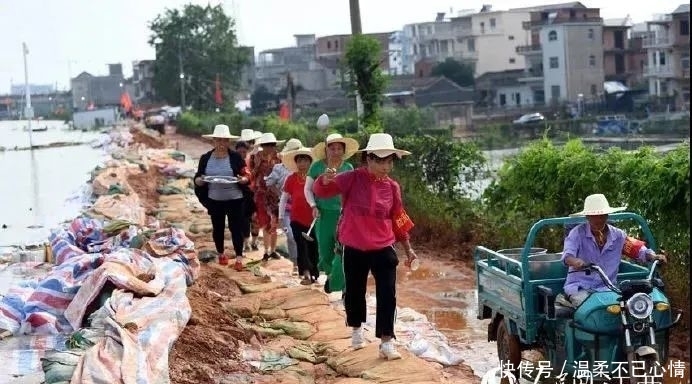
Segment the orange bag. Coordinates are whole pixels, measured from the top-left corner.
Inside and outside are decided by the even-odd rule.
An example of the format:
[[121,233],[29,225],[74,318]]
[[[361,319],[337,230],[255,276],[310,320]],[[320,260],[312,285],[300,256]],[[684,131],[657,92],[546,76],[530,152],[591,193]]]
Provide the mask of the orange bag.
[[641,240],[631,237],[627,237],[624,244],[623,248],[622,253],[628,257],[633,259],[637,259],[639,251],[645,246],[645,242]]

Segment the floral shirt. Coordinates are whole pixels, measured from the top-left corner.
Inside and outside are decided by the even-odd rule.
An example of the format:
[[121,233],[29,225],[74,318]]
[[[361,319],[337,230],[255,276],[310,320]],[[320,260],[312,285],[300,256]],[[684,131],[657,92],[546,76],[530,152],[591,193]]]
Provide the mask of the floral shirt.
[[251,158],[251,164],[252,174],[255,184],[255,192],[258,199],[264,200],[268,212],[273,215],[278,216],[278,209],[281,192],[281,185],[275,186],[277,185],[268,186],[265,177],[268,177],[276,164],[280,164],[280,160],[277,153],[269,158],[261,152],[260,152]]

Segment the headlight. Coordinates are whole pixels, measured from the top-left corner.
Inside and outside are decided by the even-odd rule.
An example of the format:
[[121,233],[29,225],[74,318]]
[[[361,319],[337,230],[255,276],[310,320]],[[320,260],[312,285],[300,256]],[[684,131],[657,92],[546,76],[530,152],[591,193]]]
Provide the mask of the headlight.
[[652,312],[654,307],[652,299],[646,294],[641,292],[635,294],[627,301],[626,305],[629,313],[634,317],[638,319],[644,319],[648,317]]

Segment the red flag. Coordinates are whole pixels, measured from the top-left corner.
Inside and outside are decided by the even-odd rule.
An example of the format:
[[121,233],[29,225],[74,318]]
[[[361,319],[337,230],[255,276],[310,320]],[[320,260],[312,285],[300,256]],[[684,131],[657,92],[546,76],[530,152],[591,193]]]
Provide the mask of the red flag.
[[279,112],[279,119],[282,121],[289,121],[290,119],[290,113],[289,108],[287,103],[283,102],[280,107]]
[[221,86],[219,75],[217,73],[216,77],[215,86],[215,103],[219,106],[223,105],[223,100]]
[[132,102],[130,97],[128,93],[127,92],[123,92],[120,99],[121,106],[123,107],[124,111],[129,113],[132,109]]

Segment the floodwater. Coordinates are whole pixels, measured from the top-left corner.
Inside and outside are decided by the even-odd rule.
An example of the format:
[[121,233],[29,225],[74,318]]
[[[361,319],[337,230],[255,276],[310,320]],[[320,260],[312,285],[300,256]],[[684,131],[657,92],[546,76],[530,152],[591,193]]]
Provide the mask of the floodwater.
[[32,132],[33,145],[48,145],[61,142],[72,142],[85,143],[80,145],[29,150],[14,150],[14,148],[29,148],[28,132],[22,130],[27,122],[19,121],[0,121],[0,147],[7,149],[0,152],[0,226],[0,247],[31,245],[46,242],[51,228],[78,215],[86,200],[86,183],[89,179],[89,172],[100,162],[105,159],[103,151],[93,148],[89,143],[98,138],[99,133],[68,130],[62,122],[50,121],[39,121],[40,126],[48,126],[48,132]]

